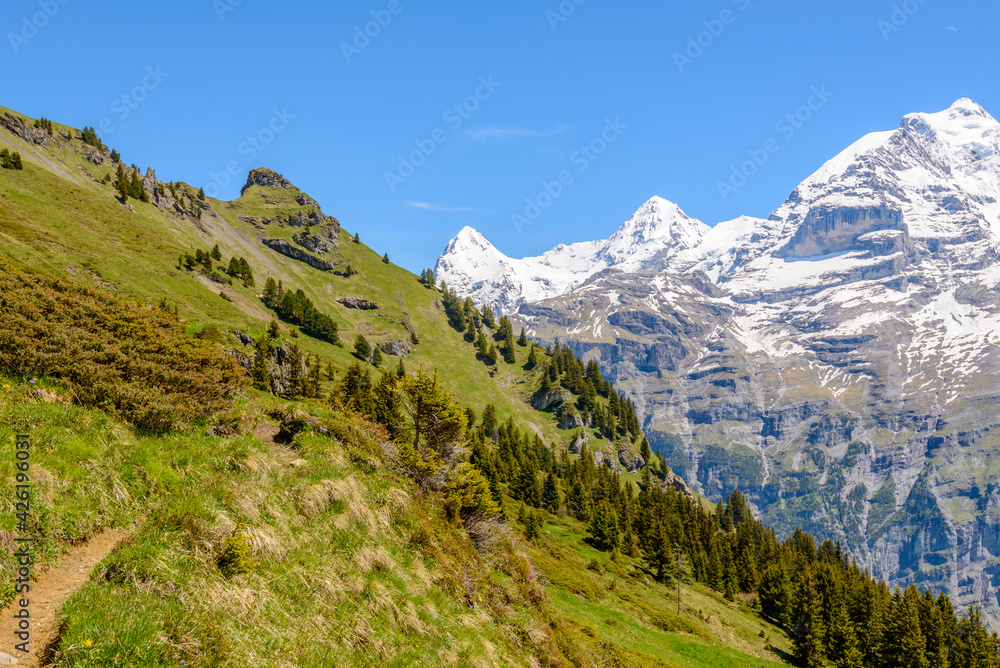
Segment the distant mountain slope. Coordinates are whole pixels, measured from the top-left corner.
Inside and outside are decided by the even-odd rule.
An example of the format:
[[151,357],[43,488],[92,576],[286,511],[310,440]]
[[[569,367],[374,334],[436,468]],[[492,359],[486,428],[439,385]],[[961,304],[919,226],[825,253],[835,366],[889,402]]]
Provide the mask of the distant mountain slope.
[[[718,224],[658,264],[620,262],[621,270],[593,272],[582,282],[543,299],[523,300],[502,292],[486,302],[505,312],[517,305],[517,318],[537,340],[567,342],[579,353],[598,360],[642,409],[646,431],[688,481],[712,498],[740,485],[768,521],[786,532],[800,525],[818,534],[843,540],[868,568],[895,583],[917,582],[950,592],[963,603],[982,603],[995,621],[1000,619],[996,590],[1000,547],[993,538],[1000,530],[1000,416],[996,409],[1000,393],[1000,124],[976,103],[964,98],[940,113],[907,115],[895,130],[867,135],[808,177],[768,219],[743,218]],[[533,276],[521,273],[457,286],[479,300],[509,279],[529,284]],[[438,266],[446,269],[451,261],[446,252]]]

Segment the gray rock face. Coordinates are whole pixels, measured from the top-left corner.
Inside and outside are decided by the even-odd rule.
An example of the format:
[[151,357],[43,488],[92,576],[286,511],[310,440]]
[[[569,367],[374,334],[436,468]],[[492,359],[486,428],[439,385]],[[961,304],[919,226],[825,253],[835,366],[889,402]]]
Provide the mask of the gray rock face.
[[[283,344],[272,348],[269,364],[269,380],[272,394],[284,398],[291,398],[291,381],[294,375],[294,365],[299,364],[298,374],[300,378],[305,377],[306,371],[304,356],[300,354],[296,356],[290,344]],[[231,349],[227,352],[248,372],[252,371],[254,351]]]
[[531,405],[537,410],[543,411],[555,407],[559,407],[568,401],[572,401],[572,395],[565,389],[559,388],[544,393],[540,392],[536,393],[531,400]]
[[642,469],[646,463],[641,456],[626,449],[620,449],[618,452],[618,459],[620,463],[625,470],[631,473],[634,473]]
[[28,124],[24,120],[9,113],[4,113],[0,118],[0,125],[27,142],[38,145],[43,145],[51,141],[51,138],[46,130],[40,128],[36,128]]
[[370,300],[354,296],[349,296],[338,298],[335,300],[348,308],[363,310],[375,310],[379,309],[378,304]]
[[303,262],[315,268],[325,271],[330,271],[334,269],[335,265],[331,262],[315,256],[299,248],[294,246],[284,239],[275,239],[263,238],[260,242],[275,251],[293,259]]
[[558,426],[561,429],[568,430],[580,428],[586,426],[580,414],[574,409],[572,410],[563,410],[561,420]]
[[293,241],[306,249],[318,254],[333,254],[338,246],[336,235],[340,231],[332,226],[327,226],[322,228],[316,233],[309,233],[301,232],[293,235]]
[[247,181],[241,190],[241,196],[252,186],[256,185],[261,187],[287,189],[291,190],[295,187],[280,174],[264,167],[249,171]]
[[400,339],[378,343],[377,346],[383,353],[394,356],[405,358],[407,357],[411,349],[410,342]]

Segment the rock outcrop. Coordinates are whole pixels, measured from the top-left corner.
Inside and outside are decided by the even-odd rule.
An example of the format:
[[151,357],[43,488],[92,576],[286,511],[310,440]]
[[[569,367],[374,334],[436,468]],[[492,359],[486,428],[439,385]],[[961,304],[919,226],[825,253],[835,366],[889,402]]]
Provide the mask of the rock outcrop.
[[307,264],[317,269],[324,271],[332,271],[335,267],[334,263],[315,256],[291,244],[287,241],[283,239],[278,239],[262,238],[261,243],[275,251],[291,258]]
[[272,170],[265,168],[258,168],[250,171],[246,182],[241,191],[241,197],[251,187],[256,185],[261,187],[286,189],[291,190],[295,188],[292,183],[280,174]]

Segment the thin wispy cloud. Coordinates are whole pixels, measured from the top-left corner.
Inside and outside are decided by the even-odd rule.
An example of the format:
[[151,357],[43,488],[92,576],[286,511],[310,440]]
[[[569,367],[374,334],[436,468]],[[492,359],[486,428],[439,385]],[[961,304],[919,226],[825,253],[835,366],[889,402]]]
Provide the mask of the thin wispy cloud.
[[521,128],[503,128],[494,126],[477,130],[470,130],[466,131],[467,136],[474,141],[499,140],[504,140],[512,138],[542,138],[552,136],[570,130],[569,125],[562,124],[551,130],[537,130]]
[[425,210],[449,212],[476,212],[477,210],[473,207],[451,207],[433,204],[432,203],[415,201],[409,201],[404,203],[411,207]]

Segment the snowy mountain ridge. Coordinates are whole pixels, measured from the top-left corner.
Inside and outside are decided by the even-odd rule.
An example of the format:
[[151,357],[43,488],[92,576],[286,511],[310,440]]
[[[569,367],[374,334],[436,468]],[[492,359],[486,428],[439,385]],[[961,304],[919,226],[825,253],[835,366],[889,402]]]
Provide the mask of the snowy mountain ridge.
[[464,296],[472,296],[475,301],[491,305],[506,313],[514,312],[520,304],[565,294],[594,274],[609,268],[632,271],[669,266],[669,260],[684,251],[696,247],[710,228],[702,222],[687,216],[677,205],[659,197],[653,197],[645,203],[608,239],[557,246],[541,256],[513,259],[500,252],[473,228],[465,227],[447,246],[435,268],[435,275],[446,282],[450,289]]
[[[711,227],[686,215],[676,204],[653,196],[607,239],[558,246],[540,256],[516,259],[503,255],[476,231],[466,227],[450,242],[436,265],[436,273],[453,291],[511,314],[522,304],[565,294],[602,269],[680,273],[701,270],[732,292],[752,294],[764,286],[782,289],[792,287],[788,281],[803,280],[819,286],[831,272],[858,270],[884,262],[885,250],[905,246],[912,238],[936,239],[945,244],[976,236],[986,243],[972,254],[1000,247],[1000,124],[975,102],[964,97],[942,112],[907,114],[896,130],[868,134],[837,155],[802,182],[767,220],[743,216]],[[810,261],[811,267],[789,267],[795,261]],[[834,219],[845,214],[849,224]]]

